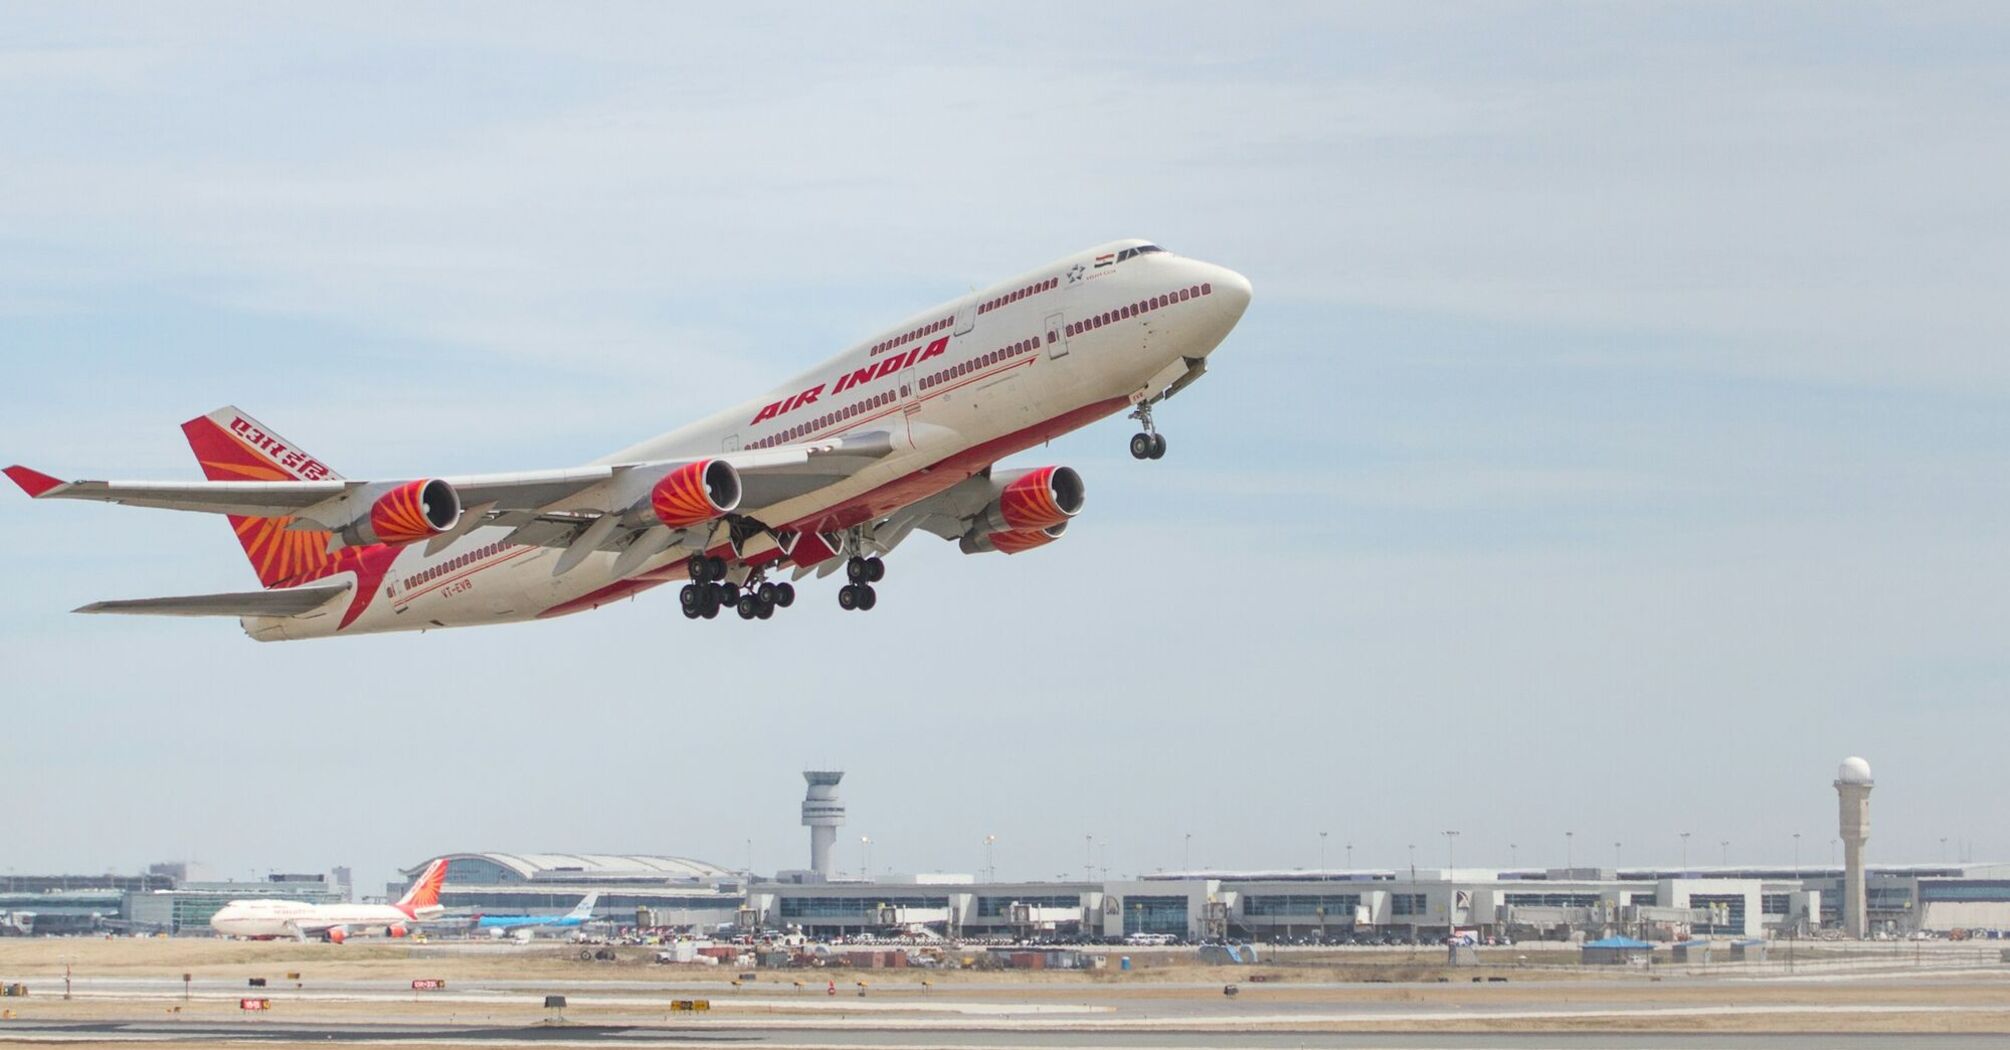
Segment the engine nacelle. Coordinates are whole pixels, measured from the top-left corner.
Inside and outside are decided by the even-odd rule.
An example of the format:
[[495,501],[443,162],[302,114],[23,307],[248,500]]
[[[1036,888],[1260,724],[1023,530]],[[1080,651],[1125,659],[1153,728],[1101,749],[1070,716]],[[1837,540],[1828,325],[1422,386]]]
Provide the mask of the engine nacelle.
[[993,481],[998,493],[979,519],[977,533],[1034,532],[1063,524],[1082,509],[1085,499],[1085,487],[1079,474],[1071,468],[1063,466],[1047,466],[1027,470],[993,474]]
[[967,554],[981,553],[994,551],[1010,554],[1014,554],[1050,543],[1062,536],[1067,528],[1067,521],[1043,529],[1033,530],[1012,530],[988,533],[974,532],[963,537],[960,542],[960,549]]
[[388,926],[386,932],[389,937],[393,939],[407,937],[409,930],[405,925],[399,924],[393,924]]
[[339,927],[332,927],[325,931],[324,937],[327,942],[340,945],[345,942],[348,936],[346,929]]
[[376,499],[367,512],[338,531],[342,541],[349,546],[377,544],[401,545],[436,536],[451,530],[460,523],[462,504],[454,487],[444,480],[430,479],[402,483]]
[[673,470],[656,483],[649,495],[650,511],[659,522],[673,528],[683,528],[711,521],[736,509],[740,502],[742,487],[736,468],[724,460],[710,459],[686,464]]

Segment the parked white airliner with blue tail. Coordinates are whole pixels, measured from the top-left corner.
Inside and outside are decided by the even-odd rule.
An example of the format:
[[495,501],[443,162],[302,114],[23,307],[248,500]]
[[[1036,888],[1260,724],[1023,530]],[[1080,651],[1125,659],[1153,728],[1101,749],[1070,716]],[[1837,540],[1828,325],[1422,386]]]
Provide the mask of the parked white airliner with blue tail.
[[1127,409],[1141,427],[1129,440],[1133,457],[1155,461],[1167,452],[1152,409],[1195,381],[1249,305],[1251,284],[1234,271],[1128,239],[1081,252],[916,315],[751,400],[584,466],[481,476],[350,480],[236,407],[219,409],[183,425],[207,482],[66,481],[17,465],[4,471],[33,498],[84,499],[226,515],[265,588],[258,591],[97,602],[79,612],[236,616],[253,639],[277,640],[523,621],[589,609],[664,583],[682,581],[681,610],[695,620],[731,609],[744,619],[766,619],[795,601],[794,579],[846,572],[836,600],[844,610],[873,609],[887,554],[918,529],[958,543],[963,551],[1017,553],[1058,539],[1084,505],[1085,481],[1069,466],[1002,469],[998,460]]

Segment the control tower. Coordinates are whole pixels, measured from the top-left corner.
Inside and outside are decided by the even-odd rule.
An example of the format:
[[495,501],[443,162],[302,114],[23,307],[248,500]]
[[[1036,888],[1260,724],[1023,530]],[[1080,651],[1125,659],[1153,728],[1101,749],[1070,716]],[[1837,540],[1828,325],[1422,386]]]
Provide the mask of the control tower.
[[840,771],[811,771],[802,772],[808,786],[801,808],[801,823],[811,829],[811,853],[810,868],[820,879],[829,880],[834,876],[832,850],[836,837],[836,829],[844,823],[846,811],[843,803],[837,799],[836,789],[844,774]]
[[1834,785],[1838,793],[1840,812],[1840,837],[1844,853],[1844,891],[1841,909],[1845,933],[1849,938],[1862,939],[1867,934],[1866,891],[1863,850],[1870,833],[1868,800],[1874,785],[1869,764],[1861,757],[1851,756],[1841,763]]

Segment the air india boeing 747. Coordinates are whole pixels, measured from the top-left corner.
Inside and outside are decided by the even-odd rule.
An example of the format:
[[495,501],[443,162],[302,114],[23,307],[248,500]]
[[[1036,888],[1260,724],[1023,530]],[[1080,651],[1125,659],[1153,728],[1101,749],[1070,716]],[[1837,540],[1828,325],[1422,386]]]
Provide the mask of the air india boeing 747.
[[1067,465],[1001,468],[998,460],[1127,409],[1141,427],[1129,440],[1133,457],[1156,461],[1167,451],[1152,409],[1204,375],[1210,355],[1236,325],[1250,302],[1251,285],[1238,273],[1133,239],[1083,251],[911,317],[755,398],[583,466],[503,474],[351,480],[236,407],[222,408],[182,425],[207,482],[66,481],[17,465],[4,472],[33,498],[91,500],[226,515],[265,589],[247,592],[96,602],[79,612],[235,616],[253,639],[276,640],[512,622],[588,610],[664,583],[680,582],[684,616],[766,619],[795,601],[794,580],[845,572],[837,603],[845,610],[872,610],[887,554],[918,529],[957,543],[965,553],[1018,553],[1059,539],[1084,504],[1084,479]]

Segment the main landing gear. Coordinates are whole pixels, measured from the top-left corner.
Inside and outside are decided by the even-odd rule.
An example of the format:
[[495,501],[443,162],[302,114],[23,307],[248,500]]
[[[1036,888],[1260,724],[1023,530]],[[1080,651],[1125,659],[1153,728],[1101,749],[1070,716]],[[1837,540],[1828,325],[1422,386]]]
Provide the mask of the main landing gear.
[[1141,401],[1129,416],[1140,421],[1143,431],[1131,437],[1129,446],[1131,455],[1136,459],[1142,460],[1149,459],[1156,460],[1163,457],[1167,448],[1166,438],[1155,430],[1150,401]]
[[791,607],[795,599],[795,589],[789,582],[771,583],[764,580],[759,570],[749,577],[745,589],[724,579],[728,567],[721,557],[698,555],[689,559],[691,582],[680,590],[680,606],[687,619],[716,618],[723,609],[733,609],[744,620],[771,618],[775,609]]
[[838,597],[840,608],[849,611],[853,610],[868,611],[876,605],[876,593],[871,584],[883,579],[886,570],[882,558],[854,556],[847,561],[847,576],[851,582],[841,588]]

